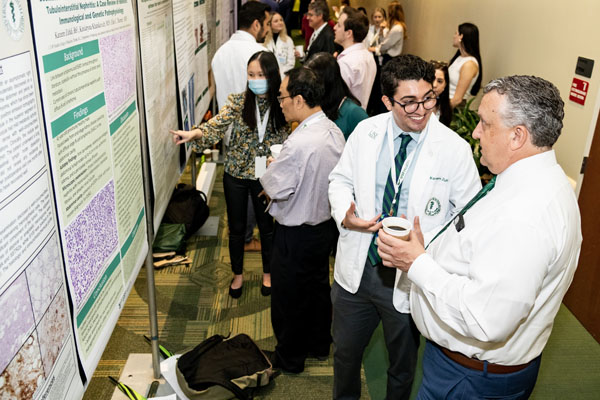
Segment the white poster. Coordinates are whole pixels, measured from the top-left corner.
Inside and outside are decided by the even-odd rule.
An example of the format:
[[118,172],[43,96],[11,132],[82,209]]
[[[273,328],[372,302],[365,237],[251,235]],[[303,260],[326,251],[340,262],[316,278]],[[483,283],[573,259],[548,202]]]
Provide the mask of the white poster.
[[138,1],[139,35],[141,44],[142,74],[142,82],[146,115],[146,128],[148,139],[154,196],[154,226],[157,231],[174,188],[180,176],[179,148],[173,144],[169,129],[178,128],[176,83],[173,32],[172,4],[170,0],[150,0],[146,1]]
[[76,339],[80,359],[87,376],[91,377],[115,325],[126,297],[145,258],[147,243],[136,90],[136,60],[133,11],[128,0],[83,2],[71,0],[56,0],[51,2],[36,0],[31,2],[34,31],[37,51],[47,135],[55,189],[59,223],[70,296],[73,304]]
[[0,399],[54,399],[77,398],[83,395],[83,381],[79,373],[66,288],[62,255],[59,243],[54,204],[40,107],[34,56],[27,6],[25,0],[10,0],[1,2],[0,19],[0,154],[0,252],[4,255],[0,259],[0,308],[2,315],[0,322]]
[[193,17],[195,46],[194,55],[194,86],[196,89],[196,93],[194,101],[196,121],[198,125],[210,106],[209,77],[208,41],[209,29],[207,23],[207,8],[205,0],[194,1],[194,19]]

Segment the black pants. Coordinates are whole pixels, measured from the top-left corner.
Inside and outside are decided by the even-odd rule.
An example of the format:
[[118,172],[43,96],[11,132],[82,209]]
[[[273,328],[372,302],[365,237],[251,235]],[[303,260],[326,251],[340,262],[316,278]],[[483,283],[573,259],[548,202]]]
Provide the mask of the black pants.
[[277,340],[275,360],[276,366],[290,372],[301,372],[304,368],[304,361],[308,355],[327,356],[332,340],[330,331],[332,314],[329,279],[329,256],[331,241],[332,219],[314,226],[305,225],[290,227],[275,223],[273,254],[271,265],[272,292],[271,297],[271,317],[273,329]]
[[270,262],[272,249],[273,225],[273,220],[270,214],[265,212],[266,204],[263,197],[259,198],[258,195],[263,189],[258,180],[244,179],[238,179],[224,172],[223,183],[227,209],[229,233],[229,249],[232,268],[233,273],[237,275],[242,274],[243,270],[243,262],[247,215],[248,199],[248,194],[250,194],[260,234],[263,269],[264,273],[270,273]]

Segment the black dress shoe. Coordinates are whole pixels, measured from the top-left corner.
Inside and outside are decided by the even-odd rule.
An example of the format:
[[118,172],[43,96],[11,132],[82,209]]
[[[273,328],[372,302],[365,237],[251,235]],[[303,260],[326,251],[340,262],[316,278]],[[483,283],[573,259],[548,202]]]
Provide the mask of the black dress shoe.
[[234,289],[231,287],[231,283],[233,283],[233,279],[232,278],[229,289],[229,294],[232,298],[237,299],[241,297],[243,288],[243,284],[240,288]]
[[267,296],[271,295],[271,288],[270,286],[266,286],[263,284],[262,283],[261,289],[261,293],[263,296]]

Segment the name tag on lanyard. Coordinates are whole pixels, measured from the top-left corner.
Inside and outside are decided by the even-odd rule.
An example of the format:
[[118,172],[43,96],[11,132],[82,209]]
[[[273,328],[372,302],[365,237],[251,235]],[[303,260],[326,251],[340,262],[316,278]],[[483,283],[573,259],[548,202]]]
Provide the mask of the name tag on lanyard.
[[[256,99],[256,120],[257,128],[259,139],[259,150],[263,149],[263,143],[269,116],[270,112],[270,108],[268,108],[262,120],[260,118],[260,113],[258,103],[258,99]],[[261,178],[266,171],[266,164],[267,156],[255,156],[255,178],[257,179]]]

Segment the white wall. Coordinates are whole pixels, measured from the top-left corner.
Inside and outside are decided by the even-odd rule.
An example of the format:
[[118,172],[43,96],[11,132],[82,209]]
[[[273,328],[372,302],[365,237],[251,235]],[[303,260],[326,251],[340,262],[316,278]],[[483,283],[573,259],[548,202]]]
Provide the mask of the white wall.
[[[545,0],[402,0],[405,12],[408,34],[404,52],[418,55],[425,59],[449,60],[455,51],[452,47],[452,36],[460,23],[469,21],[479,26],[483,68],[483,84],[497,77],[514,74],[528,74],[540,76],[554,83],[559,89],[565,102],[565,116],[563,133],[555,146],[559,162],[567,174],[575,181],[580,181],[579,172],[583,156],[587,155],[600,106],[600,93],[598,89],[600,80],[600,0],[549,1]],[[584,107],[567,100],[578,56],[590,58],[596,61],[592,79],[578,77],[590,82],[591,87]],[[376,5],[388,5],[386,1],[352,1],[353,7],[364,6],[370,13]]]

